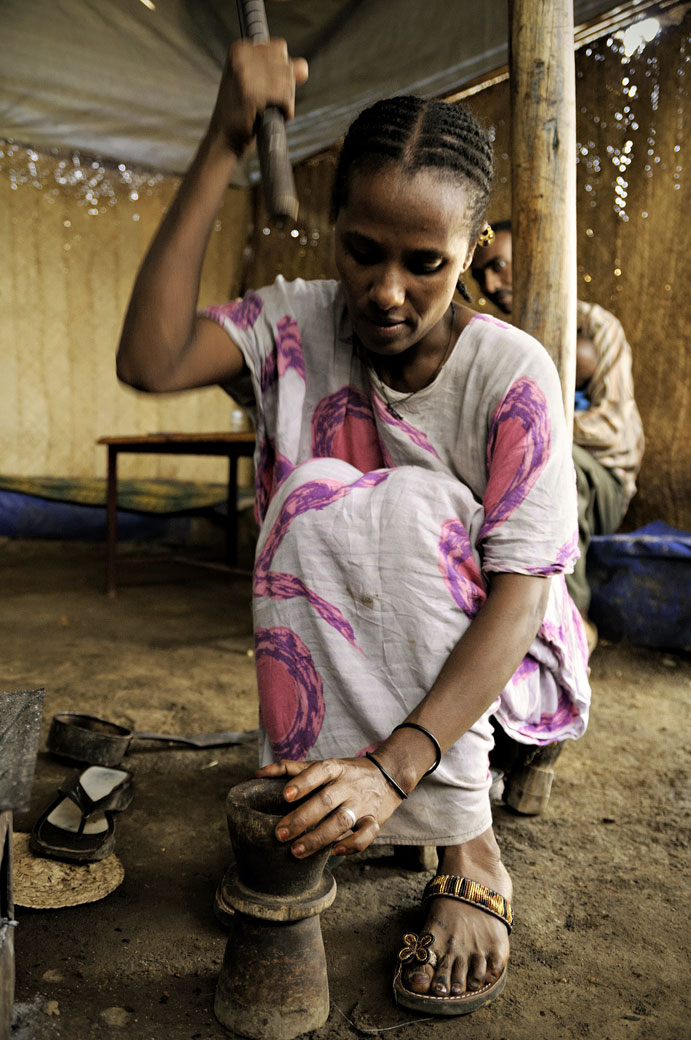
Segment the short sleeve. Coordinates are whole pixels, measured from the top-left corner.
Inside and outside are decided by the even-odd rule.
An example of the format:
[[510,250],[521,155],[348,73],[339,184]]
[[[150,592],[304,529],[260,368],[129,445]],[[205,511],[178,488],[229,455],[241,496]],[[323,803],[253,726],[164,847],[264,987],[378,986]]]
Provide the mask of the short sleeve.
[[485,572],[511,572],[542,576],[571,571],[578,555],[577,493],[570,441],[567,434],[559,381],[555,367],[545,350],[535,343],[536,349],[529,349],[491,413],[486,450],[487,483],[483,499],[485,518],[479,537]]
[[335,315],[338,310],[336,281],[309,281],[297,280],[287,283],[280,275],[274,284],[257,291],[250,291],[240,300],[206,308],[201,315],[220,324],[239,348],[248,370],[239,380],[222,387],[246,407],[254,423],[257,442],[255,453],[256,508],[258,519],[262,519],[275,487],[300,460],[309,456],[310,434],[307,388],[308,377],[315,378],[315,372],[328,368],[329,350],[333,350]]
[[[273,284],[256,291],[250,289],[243,298],[224,304],[207,307],[199,314],[223,326],[242,353],[250,375],[255,406],[260,414],[268,412],[278,378],[291,373],[305,384],[305,345],[324,338],[324,326],[333,324],[331,317],[337,283],[329,280],[309,282],[299,279],[289,282],[279,275]],[[237,384],[228,384],[222,388],[237,397]]]

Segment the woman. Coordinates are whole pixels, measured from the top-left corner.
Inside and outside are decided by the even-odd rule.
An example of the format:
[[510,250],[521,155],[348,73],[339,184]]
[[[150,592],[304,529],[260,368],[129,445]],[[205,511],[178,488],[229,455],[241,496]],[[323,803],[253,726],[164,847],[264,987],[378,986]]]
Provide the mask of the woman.
[[119,378],[136,387],[160,393],[219,382],[248,403],[257,427],[257,507],[261,528],[254,575],[256,661],[264,739],[261,776],[287,776],[286,803],[312,796],[278,823],[277,836],[300,859],[333,842],[335,855],[349,855],[377,842],[438,846],[441,873],[426,888],[424,929],[405,938],[394,981],[399,1003],[434,1014],[463,1014],[496,997],[506,981],[511,884],[491,828],[488,762],[494,717],[515,740],[539,745],[580,735],[586,726],[589,695],[583,634],[560,575],[573,564],[577,534],[574,484],[557,375],[544,349],[527,335],[453,302],[483,231],[492,170],[490,139],[463,109],[413,98],[389,99],[364,112],[348,131],[333,193],[338,281],[277,283],[231,304],[194,313],[205,246],[233,166],[251,145],[256,116],[270,103],[293,115],[295,85],[307,79],[306,63],[290,60],[282,40],[263,47],[237,43],[231,48],[208,132],[136,280],[118,355]]

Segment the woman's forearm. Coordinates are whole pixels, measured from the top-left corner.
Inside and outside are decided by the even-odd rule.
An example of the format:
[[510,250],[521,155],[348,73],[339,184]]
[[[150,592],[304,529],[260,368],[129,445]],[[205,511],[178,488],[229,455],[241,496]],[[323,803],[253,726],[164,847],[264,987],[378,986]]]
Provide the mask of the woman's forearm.
[[230,178],[238,162],[252,144],[257,119],[269,105],[280,107],[288,119],[293,117],[296,85],[307,80],[307,66],[303,59],[290,60],[285,41],[275,40],[257,46],[244,39],[230,46],[210,126],[170,208],[159,229],[138,273],[124,324],[117,360],[119,378],[137,388],[160,392],[204,385],[229,379],[242,370],[242,354],[214,324],[197,318],[196,312],[203,261],[212,228]]
[[[512,574],[494,574],[486,601],[447,659],[430,691],[405,721],[420,723],[435,735],[443,753],[482,716],[499,695],[525,655],[539,629],[546,607],[551,579]],[[435,759],[434,747],[425,734],[410,728],[395,731],[376,751],[404,789],[411,790]]]

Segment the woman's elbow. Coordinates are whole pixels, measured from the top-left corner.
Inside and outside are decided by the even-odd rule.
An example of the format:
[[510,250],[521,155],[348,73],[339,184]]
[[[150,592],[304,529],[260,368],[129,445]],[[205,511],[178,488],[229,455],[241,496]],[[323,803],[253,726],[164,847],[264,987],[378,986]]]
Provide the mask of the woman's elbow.
[[118,381],[134,389],[149,392],[154,392],[154,388],[149,379],[143,378],[141,373],[137,369],[128,359],[120,357],[119,353],[116,359],[116,374]]
[[136,390],[151,393],[160,393],[166,391],[163,375],[152,366],[147,364],[138,358],[136,352],[132,352],[122,341],[116,356],[116,376],[120,382]]
[[489,598],[494,600],[497,608],[511,618],[524,634],[532,640],[540,629],[547,610],[552,579],[548,576],[525,575],[517,573],[496,573],[491,575],[489,594]]

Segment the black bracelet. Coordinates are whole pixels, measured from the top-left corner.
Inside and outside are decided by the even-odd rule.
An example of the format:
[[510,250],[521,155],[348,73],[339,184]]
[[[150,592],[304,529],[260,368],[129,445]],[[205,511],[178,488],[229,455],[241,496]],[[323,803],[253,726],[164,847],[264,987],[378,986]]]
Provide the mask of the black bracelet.
[[413,722],[404,722],[394,728],[393,732],[402,728],[413,728],[425,734],[434,745],[436,755],[436,759],[434,763],[422,776],[427,776],[434,772],[438,767],[441,761],[442,753],[440,745],[437,739],[431,732],[421,725]]
[[402,799],[407,799],[408,795],[406,793],[375,757],[371,752],[366,752],[365,757],[373,763],[379,770],[390,785]]

